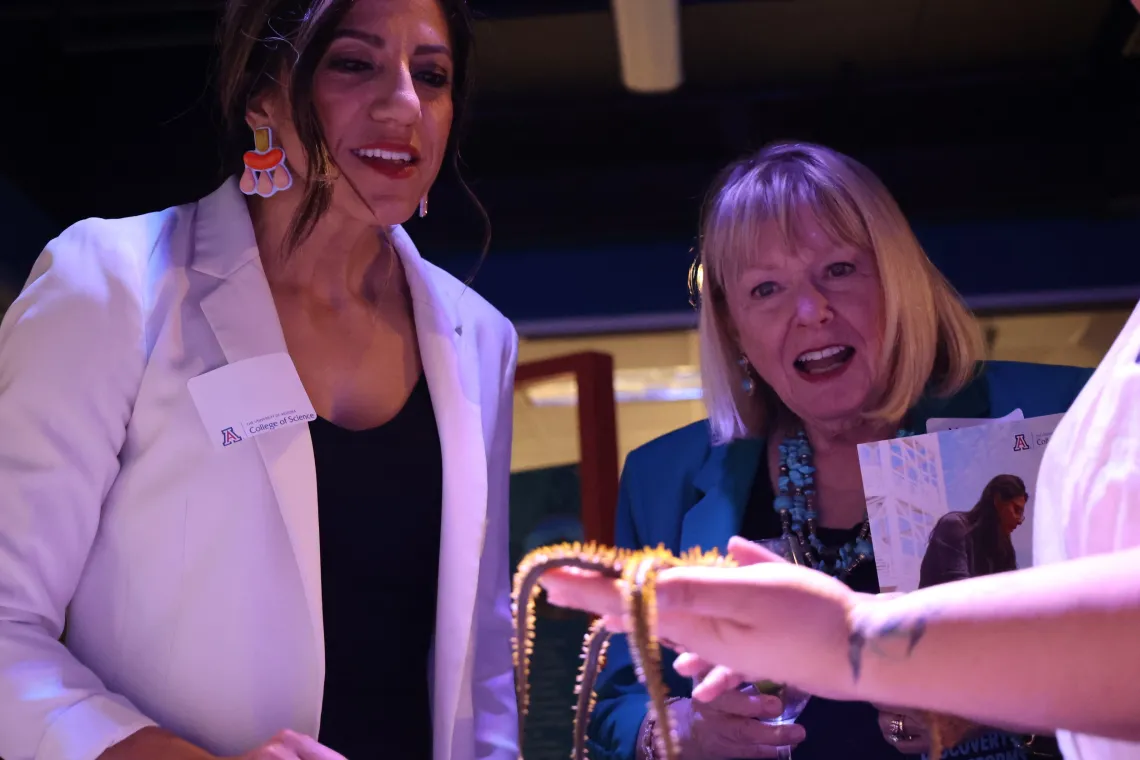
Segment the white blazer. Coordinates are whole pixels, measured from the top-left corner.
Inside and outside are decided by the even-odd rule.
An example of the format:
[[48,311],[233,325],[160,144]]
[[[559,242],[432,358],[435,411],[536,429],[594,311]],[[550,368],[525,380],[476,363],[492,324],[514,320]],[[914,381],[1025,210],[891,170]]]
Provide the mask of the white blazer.
[[[10,760],[90,760],[140,727],[157,724],[218,755],[239,755],[286,728],[317,736],[322,710],[324,655],[316,477],[308,425],[291,425],[219,450],[188,393],[187,381],[226,364],[287,350],[243,198],[233,178],[201,201],[133,218],[80,221],[48,244],[0,327],[0,757]],[[409,281],[422,360],[440,430],[443,464],[443,531],[431,684],[435,760],[517,759],[518,741],[510,643],[508,489],[517,334],[508,320],[464,284],[422,259],[401,227],[391,229]],[[400,683],[380,683],[375,702],[402,698]],[[367,536],[379,552],[399,535]],[[377,754],[384,753],[385,737],[377,736]],[[66,649],[59,641],[67,617]]]

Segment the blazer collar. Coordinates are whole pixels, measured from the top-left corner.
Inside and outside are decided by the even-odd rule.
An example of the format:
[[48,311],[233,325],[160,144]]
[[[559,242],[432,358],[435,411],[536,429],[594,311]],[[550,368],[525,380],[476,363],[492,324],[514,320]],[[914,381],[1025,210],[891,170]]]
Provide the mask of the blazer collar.
[[739,531],[755,477],[767,475],[767,466],[762,466],[765,447],[765,438],[749,438],[710,448],[709,455],[694,478],[694,486],[698,492],[698,500],[683,518],[681,534],[681,548],[698,547],[706,552],[714,548],[726,552],[728,539]]
[[[213,192],[199,201],[195,229],[194,257],[190,265],[194,270],[223,280],[228,278],[248,263],[260,262],[255,234],[244,196],[239,189],[237,177],[230,177]],[[419,306],[427,306],[441,330],[459,336],[462,332],[457,300],[440,291],[429,272],[431,265],[425,261],[401,224],[388,227],[388,233],[406,271],[412,298]],[[416,318],[422,316],[418,308]]]
[[195,224],[193,258],[190,264],[193,270],[221,279],[226,279],[248,262],[258,260],[258,253],[255,235],[244,196],[239,189],[236,177],[231,177],[215,190],[198,202]]
[[388,228],[388,235],[404,266],[411,296],[416,307],[417,329],[423,329],[423,325],[418,323],[422,316],[430,316],[434,327],[442,333],[449,335],[452,341],[457,341],[462,335],[463,328],[460,315],[458,298],[446,292],[439,284],[439,278],[432,277],[432,265],[423,258],[405,230],[399,225],[394,225]]

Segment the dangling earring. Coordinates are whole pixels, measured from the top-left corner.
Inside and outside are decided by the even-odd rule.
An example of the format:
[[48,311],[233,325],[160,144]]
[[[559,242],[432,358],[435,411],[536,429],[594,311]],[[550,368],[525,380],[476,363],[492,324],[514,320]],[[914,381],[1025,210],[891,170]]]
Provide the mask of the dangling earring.
[[244,152],[243,161],[245,168],[239,184],[241,191],[247,195],[256,194],[268,198],[277,192],[289,189],[292,183],[292,178],[285,164],[285,153],[281,147],[272,147],[272,135],[270,127],[259,127],[254,129],[255,150]]
[[755,388],[755,382],[752,375],[752,370],[749,361],[745,355],[741,354],[738,363],[743,374],[742,389],[746,395],[753,395]]
[[421,198],[419,202],[418,211],[418,215],[421,219],[426,216],[428,211],[428,197],[426,193]]

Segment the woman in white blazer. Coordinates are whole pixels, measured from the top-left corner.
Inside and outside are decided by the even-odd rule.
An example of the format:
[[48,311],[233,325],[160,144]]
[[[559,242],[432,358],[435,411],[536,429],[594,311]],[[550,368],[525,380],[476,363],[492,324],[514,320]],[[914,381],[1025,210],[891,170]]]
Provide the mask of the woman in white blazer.
[[80,221],[48,244],[0,327],[0,756],[8,760],[116,760],[230,757],[311,760],[411,757],[516,759],[518,747],[510,647],[508,485],[517,336],[507,319],[462,283],[422,259],[399,224],[420,208],[453,142],[452,128],[465,96],[470,23],[462,0],[231,0],[223,23],[220,81],[223,105],[249,141],[243,171],[200,201],[128,219]]

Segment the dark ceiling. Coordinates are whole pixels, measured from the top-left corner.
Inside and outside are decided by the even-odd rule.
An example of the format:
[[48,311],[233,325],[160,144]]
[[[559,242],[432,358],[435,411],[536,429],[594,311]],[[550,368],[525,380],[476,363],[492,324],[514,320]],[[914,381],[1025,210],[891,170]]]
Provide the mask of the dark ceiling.
[[[1140,79],[1137,59],[1125,54],[1138,22],[1129,0],[764,0],[682,3],[684,85],[672,94],[647,96],[624,92],[619,78],[616,39],[607,2],[561,0],[471,0],[478,15],[478,92],[464,150],[467,176],[494,220],[494,251],[605,242],[689,239],[694,233],[698,199],[719,165],[769,139],[791,137],[820,141],[852,153],[880,173],[910,214],[924,218],[975,218],[1007,215],[1135,213],[1135,178],[1140,175]],[[0,171],[62,225],[83,217],[129,215],[189,200],[211,190],[218,181],[219,150],[209,83],[217,2],[202,0],[2,0],[0,20],[7,41],[0,54],[8,76]],[[424,252],[477,246],[481,232],[466,202],[446,177],[432,197],[432,215],[410,223]]]

